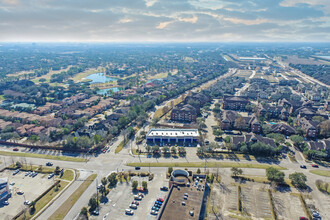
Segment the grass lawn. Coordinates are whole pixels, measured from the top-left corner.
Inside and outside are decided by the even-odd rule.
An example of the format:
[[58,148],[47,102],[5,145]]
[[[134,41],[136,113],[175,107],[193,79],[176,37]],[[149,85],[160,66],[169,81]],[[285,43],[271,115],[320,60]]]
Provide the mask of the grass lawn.
[[[248,168],[253,168],[266,169],[270,167],[274,167],[281,170],[285,170],[286,168],[277,165],[257,164],[228,162],[207,162],[206,164],[207,168],[223,167],[227,167]],[[205,166],[205,162],[179,162],[175,163],[167,162],[161,162],[157,163],[153,162],[154,163],[127,163],[127,166],[131,166],[134,167],[138,166],[143,167],[150,167],[148,166],[155,167],[193,167],[200,168]]]
[[71,181],[73,180],[74,176],[74,171],[72,170],[65,170],[62,177],[60,179]]
[[[245,175],[240,175],[240,176],[250,180],[253,180],[254,182],[263,183],[270,183],[270,182],[267,178],[266,176],[261,176]],[[289,179],[284,179],[284,182],[291,187],[293,187],[292,183],[291,185],[291,180]]]
[[123,148],[126,143],[123,141],[116,147],[115,152],[115,153],[119,153]]
[[310,170],[311,173],[322,176],[330,177],[330,170]]
[[26,153],[18,152],[14,152],[4,151],[0,151],[0,155],[7,156],[27,157],[41,158],[55,160],[71,161],[74,162],[84,162],[87,160],[79,157],[57,156],[42,154]]
[[[53,167],[42,166],[42,170],[41,171],[37,171],[39,168],[39,166],[35,165],[23,164],[20,169],[22,171],[36,171],[42,173],[53,173],[55,170],[55,168]],[[12,164],[7,167],[9,168],[17,168],[16,165],[17,164]]]
[[76,74],[72,79],[76,82],[82,81],[81,80],[89,75],[103,71],[102,68],[96,68],[98,69],[92,68],[94,69],[89,69],[81,73]]
[[[31,216],[31,214],[28,210],[26,213],[26,217],[25,219],[30,219],[44,207],[58,194],[70,183],[62,181],[58,184],[60,184],[59,190],[57,191],[54,190],[54,188],[51,190],[39,200],[38,201],[35,206],[36,210],[35,211]],[[24,216],[25,215],[21,215],[18,219],[24,219]]]
[[51,219],[64,219],[64,218],[73,206],[83,193],[94,180],[97,176],[97,174],[93,174],[89,176],[67,200],[56,210],[50,218]]

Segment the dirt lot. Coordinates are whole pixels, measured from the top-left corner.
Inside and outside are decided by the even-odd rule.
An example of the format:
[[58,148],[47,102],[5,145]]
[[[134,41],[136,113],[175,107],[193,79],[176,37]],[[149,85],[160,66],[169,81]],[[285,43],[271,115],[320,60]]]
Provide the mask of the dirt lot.
[[147,219],[156,219],[157,217],[150,214],[151,209],[154,203],[157,198],[163,198],[164,200],[168,192],[160,191],[160,187],[164,186],[168,186],[168,180],[166,179],[165,174],[155,174],[153,181],[148,181],[148,177],[132,177],[131,182],[136,179],[139,183],[140,187],[143,180],[148,182],[148,191],[145,195],[143,199],[138,203],[140,203],[137,209],[132,209],[135,213],[131,216],[125,214],[125,209],[128,209],[130,204],[134,200],[134,196],[135,192],[133,194],[131,187],[131,183],[118,183],[116,188],[112,189],[108,196],[108,202],[101,205],[100,214],[99,216],[93,216],[91,219]]
[[[15,183],[12,187],[12,197],[8,199],[9,205],[7,206],[0,206],[0,213],[1,219],[11,219],[20,211],[27,207],[23,204],[25,200],[33,201],[35,199],[41,194],[45,191],[54,183],[54,179],[48,179],[46,174],[39,174],[34,177],[25,176],[25,172],[20,172],[16,175],[12,175],[13,171],[6,170],[0,174],[0,178],[8,177],[9,183]],[[16,192],[20,191],[21,190],[25,193],[22,195],[18,195]]]

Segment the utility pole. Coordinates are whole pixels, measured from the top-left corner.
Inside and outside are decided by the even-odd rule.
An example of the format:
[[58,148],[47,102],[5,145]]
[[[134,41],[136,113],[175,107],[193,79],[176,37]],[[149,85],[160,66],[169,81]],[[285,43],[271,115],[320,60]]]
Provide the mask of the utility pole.
[[97,198],[97,211],[98,209],[98,200],[99,202],[98,195],[98,180],[96,178],[96,184]]

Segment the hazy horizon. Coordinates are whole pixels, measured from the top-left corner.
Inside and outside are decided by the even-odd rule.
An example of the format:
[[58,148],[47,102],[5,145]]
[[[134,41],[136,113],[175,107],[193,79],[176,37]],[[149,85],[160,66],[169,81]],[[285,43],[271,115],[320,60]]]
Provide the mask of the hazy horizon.
[[52,42],[123,43],[134,42],[138,43],[185,42],[265,42],[330,42],[330,1],[324,0],[254,0],[250,1],[238,0],[182,0],[178,1],[170,0],[138,0],[134,1],[126,0],[119,1],[111,0],[103,0],[95,2],[84,0],[78,2],[69,0],[59,2],[52,0],[33,0],[29,1],[17,0],[0,0],[0,42]]

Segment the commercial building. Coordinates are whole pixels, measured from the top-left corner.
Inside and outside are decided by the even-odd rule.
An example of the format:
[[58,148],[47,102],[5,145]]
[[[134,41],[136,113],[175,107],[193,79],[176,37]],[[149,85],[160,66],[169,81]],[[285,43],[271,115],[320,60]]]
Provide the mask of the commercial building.
[[4,178],[0,178],[0,202],[1,202],[7,199],[11,195],[8,182],[8,178],[6,177]]
[[184,170],[176,170],[172,172],[171,178],[169,182],[170,186],[169,194],[165,200],[163,209],[159,212],[158,220],[181,220],[185,219],[194,220],[199,220],[204,219],[205,207],[206,202],[209,189],[205,179],[207,175],[196,174],[192,174]]
[[154,142],[152,143],[161,142],[176,142],[191,143],[198,142],[199,140],[199,134],[198,129],[159,129],[153,128],[155,129],[150,129],[150,130],[146,136],[147,143],[148,142]]

